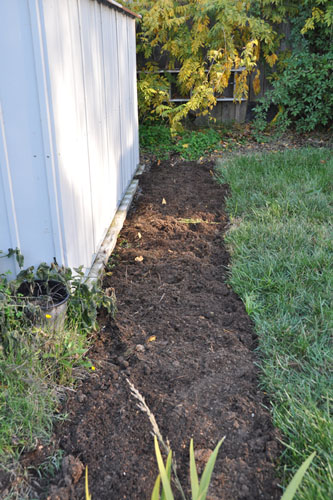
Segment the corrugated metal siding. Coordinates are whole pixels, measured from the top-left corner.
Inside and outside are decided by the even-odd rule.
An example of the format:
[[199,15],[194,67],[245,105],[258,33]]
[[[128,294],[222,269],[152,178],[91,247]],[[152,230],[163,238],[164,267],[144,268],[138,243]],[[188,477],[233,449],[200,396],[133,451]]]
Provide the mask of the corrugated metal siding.
[[[51,261],[55,256],[60,264],[90,267],[121,200],[132,178],[138,163],[138,135],[136,89],[135,22],[131,17],[95,1],[86,0],[5,0],[0,4],[0,55],[1,73],[7,76],[0,83],[0,97],[3,108],[3,126],[7,140],[0,137],[0,158],[2,177],[0,196],[9,191],[3,180],[6,169],[3,152],[7,147],[9,162],[8,170],[13,186],[14,214],[8,215],[11,211],[8,200],[1,204],[6,206],[7,218],[1,216],[0,249],[16,245],[12,236],[4,238],[11,233],[9,219],[17,220],[17,240],[28,265],[37,264],[43,260]],[[15,147],[19,138],[20,148]]]
[[[131,130],[136,120],[129,113],[138,114],[131,104],[131,94],[136,93],[136,88],[130,89],[136,67],[129,66],[128,26],[134,27],[134,21],[127,16],[98,3],[87,0],[44,0],[45,30],[48,49],[53,108],[55,121],[61,190],[63,198],[67,262],[71,265],[89,262],[89,256],[96,253],[102,240],[133,175],[138,161],[133,162],[133,148],[138,147],[133,138],[137,135],[137,130]],[[85,256],[81,249],[84,244]],[[68,168],[72,163],[76,166]]]
[[[30,19],[29,2],[25,0],[6,0],[1,2],[0,29],[0,104],[2,111],[0,145],[1,153],[0,164],[7,218],[2,211],[0,220],[1,228],[0,250],[7,251],[9,240],[12,246],[18,245],[25,250],[27,263],[34,261],[37,251],[40,261],[44,260],[55,254],[52,221],[49,202],[45,164],[45,150],[42,132],[33,42]],[[3,235],[9,222],[10,234],[7,238]],[[7,260],[1,259],[1,269],[8,265]]]

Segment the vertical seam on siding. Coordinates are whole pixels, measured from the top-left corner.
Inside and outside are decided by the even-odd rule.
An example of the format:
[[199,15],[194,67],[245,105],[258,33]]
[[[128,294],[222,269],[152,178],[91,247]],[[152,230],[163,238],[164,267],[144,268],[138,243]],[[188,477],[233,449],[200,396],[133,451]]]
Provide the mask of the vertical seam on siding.
[[[45,58],[45,50],[46,44],[41,17],[42,8],[39,0],[29,0],[29,8],[34,57],[35,67],[35,74],[38,91],[39,113],[41,121],[41,125],[44,155],[49,149],[49,159],[44,158],[44,163],[46,172],[52,229],[54,255],[60,265],[65,264],[64,251],[63,228],[63,221],[61,207],[59,200],[58,183],[57,183],[55,150],[54,145],[54,132],[52,128],[52,106],[50,96],[50,87],[48,83],[47,68],[47,58]],[[39,67],[39,56],[41,60]]]
[[103,21],[102,8],[101,4],[95,4],[98,5],[98,8],[101,30],[102,55],[101,59],[102,63],[103,78],[104,86],[104,94],[103,98],[104,104],[104,110],[106,130],[106,137],[107,159],[107,164],[110,169],[110,157],[109,134],[109,123],[107,109],[107,87],[106,83],[105,58],[104,34],[103,27]]
[[88,131],[89,133],[88,124],[87,101],[86,73],[85,68],[84,51],[83,46],[82,27],[80,1],[81,0],[77,0],[78,14],[78,18],[80,38],[80,46],[82,65],[83,86],[84,94],[85,123],[86,131],[86,139],[88,160],[89,174],[90,198],[90,203],[91,217],[93,237],[93,246],[94,254],[96,251],[96,235],[94,217],[93,203],[92,198],[92,191],[91,168],[91,157],[90,153]]
[[125,191],[124,180],[124,175],[123,160],[124,162],[123,153],[123,141],[122,126],[122,122],[121,109],[122,103],[120,98],[122,97],[120,75],[120,68],[119,45],[118,22],[118,16],[121,15],[116,12],[118,11],[114,11],[115,17],[116,35],[117,51],[116,49],[117,59],[117,73],[118,77],[119,103],[118,107],[119,123],[120,150],[121,151],[120,166],[121,191],[119,194],[119,198],[116,202],[119,204]]
[[[0,145],[0,160],[3,156],[3,162],[5,166],[5,170],[1,168],[2,174],[2,179],[4,190],[6,202],[7,219],[9,225],[12,247],[20,248],[20,244],[18,227],[16,215],[15,201],[14,198],[12,182],[8,155],[7,144],[5,131],[5,127],[3,115],[1,101],[0,104],[0,130],[2,142],[1,140]],[[15,261],[15,268],[17,272],[18,268],[16,261]],[[11,207],[11,211],[8,211],[9,207]]]

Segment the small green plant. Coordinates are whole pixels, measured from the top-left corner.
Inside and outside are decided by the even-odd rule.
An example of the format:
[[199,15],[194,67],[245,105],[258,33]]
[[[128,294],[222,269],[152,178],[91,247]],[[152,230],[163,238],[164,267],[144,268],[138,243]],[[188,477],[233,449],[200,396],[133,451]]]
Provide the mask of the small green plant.
[[219,147],[220,147],[221,137],[219,133],[215,130],[211,128],[203,131],[197,131],[185,132],[184,134],[178,142],[176,146],[176,151],[180,153],[183,158],[189,160],[197,160],[201,157]]
[[5,258],[5,257],[9,258],[13,256],[15,256],[17,262],[20,268],[22,268],[24,263],[24,258],[19,249],[18,248],[14,249],[13,248],[9,248],[7,253],[5,254],[4,252],[0,250],[0,258]]
[[[194,455],[193,438],[190,442],[190,475],[192,500],[206,500],[207,494],[216,460],[219,449],[225,439],[223,437],[219,442],[212,453],[206,465],[200,480],[199,480]],[[172,453],[170,450],[167,458],[166,465],[164,465],[158,442],[157,435],[154,436],[155,452],[159,470],[159,474],[156,480],[152,495],[150,500],[174,500],[171,485],[171,475]],[[162,491],[160,495],[161,483],[162,481]]]
[[97,283],[89,283],[85,276],[82,266],[72,269],[53,263],[49,265],[46,263],[41,263],[36,270],[33,266],[21,271],[18,275],[16,280],[11,284],[11,288],[17,288],[23,281],[32,283],[36,278],[47,284],[51,281],[55,281],[64,284],[69,293],[69,297],[67,315],[67,326],[73,328],[88,332],[96,327],[97,313],[98,309],[104,307],[110,313],[114,315],[116,312],[116,301],[114,291],[110,289],[107,294],[101,289]]
[[[191,496],[192,500],[206,500],[207,494],[216,460],[219,449],[225,439],[223,438],[217,445],[210,457],[203,472],[200,482],[199,482],[194,455],[193,439],[191,439],[190,446],[190,469],[191,491]],[[164,465],[161,453],[159,448],[157,436],[154,436],[155,452],[159,470],[159,474],[156,480],[152,494],[151,500],[174,500],[171,485],[171,474],[172,452],[170,451],[167,458],[166,464]],[[304,462],[300,467],[290,482],[280,500],[293,500],[297,490],[300,485],[305,474],[316,454],[314,451]],[[162,492],[160,491],[162,481]]]
[[282,500],[292,500],[294,497],[298,487],[299,487],[302,481],[303,477],[305,473],[309,467],[316,454],[314,451],[303,463],[298,470],[290,482],[285,491],[281,499]]

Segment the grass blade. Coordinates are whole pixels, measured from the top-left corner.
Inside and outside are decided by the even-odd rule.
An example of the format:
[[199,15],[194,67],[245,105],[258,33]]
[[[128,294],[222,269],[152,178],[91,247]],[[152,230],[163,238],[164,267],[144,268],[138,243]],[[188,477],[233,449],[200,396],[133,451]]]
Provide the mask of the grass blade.
[[86,500],[92,500],[92,498],[89,492],[88,481],[88,466],[86,466],[85,475],[85,494]]
[[293,477],[291,481],[285,491],[281,499],[282,500],[292,500],[295,494],[295,493],[301,482],[305,473],[310,465],[316,453],[317,452],[313,452],[303,463]]
[[196,465],[195,463],[194,452],[193,443],[193,439],[191,439],[190,444],[190,478],[191,482],[192,500],[195,500],[197,497],[199,489],[199,483]]
[[160,500],[160,474],[159,474],[156,479],[153,491],[151,496],[151,500]]
[[212,474],[219,449],[225,438],[224,436],[216,446],[207,463],[201,478],[199,488],[198,495],[195,500],[205,500],[209,486]]
[[[169,482],[171,485],[171,480],[170,482],[171,476],[172,456],[172,452],[170,451],[167,458],[166,467],[166,471]],[[163,487],[161,498],[161,500],[167,500],[165,494],[164,488]]]
[[[164,494],[166,500],[174,500],[174,497],[171,488],[170,481],[167,474],[163,461],[159,447],[158,442],[156,435],[154,437],[156,457],[159,469],[163,487]],[[171,450],[168,457],[168,461],[171,454]],[[171,463],[171,459],[170,457],[170,461]]]

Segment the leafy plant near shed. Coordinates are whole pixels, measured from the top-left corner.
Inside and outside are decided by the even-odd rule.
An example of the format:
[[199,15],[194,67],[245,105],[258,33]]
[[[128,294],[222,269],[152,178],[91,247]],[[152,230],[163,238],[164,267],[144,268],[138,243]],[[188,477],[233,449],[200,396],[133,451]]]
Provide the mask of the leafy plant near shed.
[[[0,274],[0,417],[1,424],[0,441],[0,467],[10,471],[15,480],[12,493],[18,496],[18,490],[25,491],[26,486],[18,465],[19,458],[23,450],[33,449],[37,442],[47,443],[50,437],[54,420],[64,418],[59,412],[59,403],[65,387],[74,384],[76,370],[95,369],[86,357],[89,346],[88,334],[96,325],[97,308],[105,306],[112,315],[116,310],[115,298],[112,289],[106,296],[96,283],[92,287],[84,279],[82,267],[75,271],[52,264],[43,263],[35,270],[32,266],[20,272],[16,280],[9,281],[7,274]],[[63,328],[55,329],[44,328],[44,324],[36,324],[31,315],[27,314],[27,299],[17,292],[21,283],[27,280],[31,282],[37,278],[48,282],[54,280],[65,284],[71,292],[68,310],[69,317]],[[19,251],[10,249],[3,257],[16,257],[19,265],[23,265],[23,258]],[[47,477],[53,467],[51,463],[46,463],[37,472]]]

